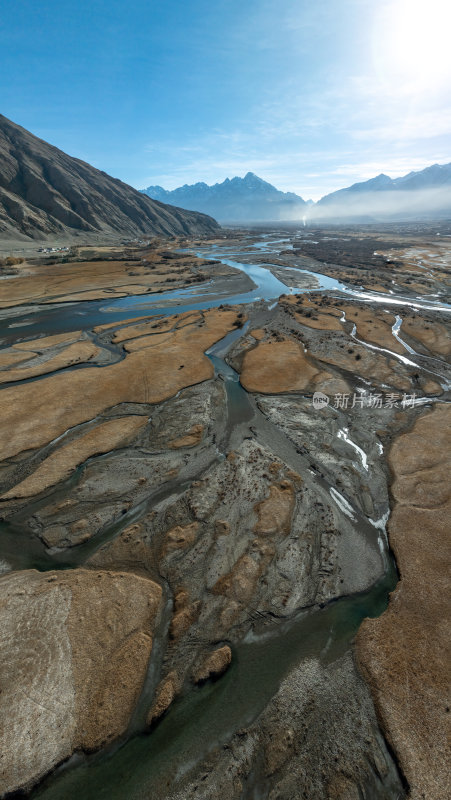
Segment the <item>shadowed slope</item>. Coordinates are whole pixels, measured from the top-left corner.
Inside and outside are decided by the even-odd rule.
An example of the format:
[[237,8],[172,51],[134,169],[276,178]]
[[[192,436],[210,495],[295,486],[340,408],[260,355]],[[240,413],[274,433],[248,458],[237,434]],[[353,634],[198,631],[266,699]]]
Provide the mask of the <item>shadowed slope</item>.
[[51,236],[69,237],[80,232],[130,235],[199,235],[215,231],[219,227],[213,219],[202,214],[171,207],[150,199],[128,185],[57,149],[0,115],[0,238],[25,238],[40,239]]

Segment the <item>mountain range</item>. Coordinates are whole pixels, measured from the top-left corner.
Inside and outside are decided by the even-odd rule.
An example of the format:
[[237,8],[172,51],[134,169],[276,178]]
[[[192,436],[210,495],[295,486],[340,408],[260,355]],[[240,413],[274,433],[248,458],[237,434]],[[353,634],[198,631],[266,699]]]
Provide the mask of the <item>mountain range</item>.
[[82,161],[66,154],[0,115],[0,239],[44,239],[48,237],[70,238],[82,234],[86,239],[94,234],[109,235],[113,234],[134,237],[146,235],[160,236],[212,234],[219,227],[215,220],[200,213],[175,208],[150,199],[137,190]]
[[377,219],[406,217],[417,218],[428,216],[451,216],[451,163],[441,165],[435,164],[420,171],[413,171],[404,176],[394,179],[383,173],[371,179],[331,193],[322,198],[316,205],[312,216],[317,219],[324,218],[352,218],[357,219],[365,216]]
[[141,236],[210,235],[219,229],[217,221],[238,223],[309,220],[313,222],[372,221],[451,216],[451,163],[431,166],[395,179],[383,174],[371,179],[334,192],[313,203],[292,192],[283,192],[251,172],[210,186],[203,182],[169,191],[155,185],[139,191],[84,162],[68,155],[0,115],[0,240],[59,238],[67,240],[82,236],[86,239],[111,235],[136,238]]
[[257,221],[298,220],[304,217],[312,221],[318,220],[337,221],[349,219],[356,221],[373,221],[401,218],[419,218],[427,216],[451,216],[451,163],[442,165],[435,164],[421,171],[411,172],[402,177],[393,179],[383,173],[374,178],[328,194],[316,203],[305,201],[300,196],[290,192],[283,192],[249,171],[244,178],[235,177],[210,186],[204,183],[183,186],[171,191],[158,186],[151,186],[141,191],[148,196],[166,203],[210,214],[222,222],[253,222]]
[[142,190],[144,194],[153,199],[185,208],[210,214],[221,222],[247,222],[298,219],[306,213],[308,205],[300,196],[290,192],[283,192],[249,171],[243,178],[235,177],[210,186],[202,182],[191,185],[185,185],[172,191],[166,190],[160,186],[150,186]]

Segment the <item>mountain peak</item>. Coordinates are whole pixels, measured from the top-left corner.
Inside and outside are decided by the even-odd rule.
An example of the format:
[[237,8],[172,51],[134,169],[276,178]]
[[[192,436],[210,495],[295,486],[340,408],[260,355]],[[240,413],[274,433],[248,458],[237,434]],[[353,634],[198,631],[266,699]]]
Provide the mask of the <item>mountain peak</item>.
[[271,188],[275,188],[269,183],[255,174],[255,173],[248,171],[242,180],[247,184],[254,185],[271,186]]
[[393,179],[383,173],[373,178],[334,192],[322,198],[318,203],[315,212],[317,218],[324,217],[326,213],[337,219],[371,217],[375,219],[398,218],[420,218],[425,215],[434,216],[448,216],[451,208],[451,164],[434,164],[420,171],[413,171],[404,176]]
[[227,177],[223,182],[209,186],[204,183],[199,184],[186,185],[157,197],[148,190],[144,191],[157,200],[164,196],[164,201],[186,209],[202,211],[211,214],[219,220],[233,222],[271,221],[300,219],[305,212],[306,205],[303,199],[294,193],[284,193],[249,170],[244,177],[235,176],[231,179]]

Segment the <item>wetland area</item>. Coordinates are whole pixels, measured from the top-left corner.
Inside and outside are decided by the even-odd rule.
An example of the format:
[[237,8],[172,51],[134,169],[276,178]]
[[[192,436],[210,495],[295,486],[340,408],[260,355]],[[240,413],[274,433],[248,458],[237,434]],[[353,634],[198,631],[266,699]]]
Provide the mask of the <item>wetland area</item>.
[[0,614],[2,718],[10,722],[0,734],[0,796],[49,800],[93,799],[368,800],[442,800],[446,795],[446,735],[449,714],[443,698],[449,646],[444,603],[447,564],[446,531],[449,517],[451,225],[444,223],[316,228],[290,226],[221,229],[214,238],[132,241],[80,246],[49,254],[20,250],[0,274]]

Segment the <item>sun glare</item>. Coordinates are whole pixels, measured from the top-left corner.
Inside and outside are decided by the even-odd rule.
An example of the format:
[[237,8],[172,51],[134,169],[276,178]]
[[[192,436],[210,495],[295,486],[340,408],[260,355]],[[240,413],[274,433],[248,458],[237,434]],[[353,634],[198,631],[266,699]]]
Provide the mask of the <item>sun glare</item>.
[[448,85],[451,77],[451,52],[449,34],[451,27],[451,5],[449,0],[391,0],[381,6],[374,30],[373,50],[375,63],[379,76],[384,82],[390,82],[393,89],[407,90],[416,93],[439,90]]

